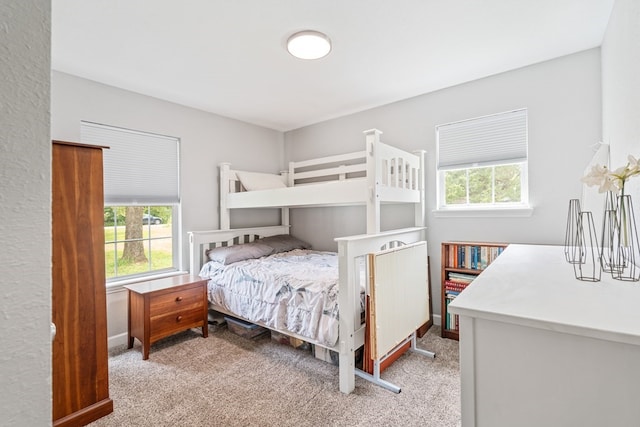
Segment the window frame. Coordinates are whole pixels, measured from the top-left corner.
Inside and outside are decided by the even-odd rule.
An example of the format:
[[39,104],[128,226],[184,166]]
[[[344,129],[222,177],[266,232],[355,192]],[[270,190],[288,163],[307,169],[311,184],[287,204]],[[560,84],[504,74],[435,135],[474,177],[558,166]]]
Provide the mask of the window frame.
[[[112,156],[110,162],[114,164],[114,169],[107,171],[109,163],[105,158],[104,172],[105,180],[105,208],[112,207],[141,206],[145,207],[160,206],[172,207],[171,222],[172,256],[172,267],[164,269],[113,277],[106,280],[106,288],[112,290],[126,284],[161,277],[166,277],[184,273],[182,258],[182,231],[180,177],[181,140],[177,137],[86,121],[81,121],[81,142],[110,146],[106,153]],[[163,191],[150,192],[146,195],[142,192],[128,194],[128,188],[122,186],[121,176],[124,165],[128,165],[135,159],[145,162],[141,170],[148,171],[149,165],[157,165],[156,170],[140,176],[140,169],[135,180],[137,187],[153,185],[158,182],[166,182],[167,186],[155,187]],[[158,157],[158,164],[151,161],[148,155],[149,151],[144,149],[157,142],[160,145],[155,157],[165,152],[166,157]],[[107,178],[114,175],[114,171],[121,175],[108,186]],[[132,144],[140,142],[140,150],[130,150]],[[143,238],[146,252],[151,238]],[[123,147],[118,156],[114,149],[118,147]],[[114,159],[122,158],[124,163],[118,164]],[[105,240],[105,266],[107,261],[106,242]],[[113,191],[124,188],[124,192]],[[107,194],[108,189],[112,190]]]
[[[171,237],[172,243],[172,267],[155,270],[147,270],[146,272],[124,275],[117,275],[106,279],[107,287],[108,288],[155,278],[165,277],[184,273],[182,268],[181,243],[181,227],[180,214],[181,210],[180,204],[150,205],[124,204],[105,204],[104,208],[116,207],[141,206],[148,208],[155,206],[166,206],[172,208],[171,219],[171,227],[172,233]],[[140,239],[145,243],[145,252],[148,248],[147,243],[161,238],[150,237]],[[107,259],[107,255],[106,246],[115,242],[107,242],[105,238],[105,264]],[[120,241],[116,240],[115,243],[120,244],[124,244],[124,240]],[[143,225],[143,227],[150,227],[151,224]],[[116,245],[115,249],[117,254],[118,246]]]
[[[529,203],[528,162],[528,112],[525,108],[493,114],[435,126],[437,159],[436,164],[436,209],[434,213],[438,216],[457,216],[461,217],[482,216],[530,216],[533,210]],[[449,164],[444,167],[440,165],[440,157],[441,145],[439,129],[445,126],[455,126],[459,124],[467,125],[477,120],[481,127],[484,120],[498,119],[512,113],[524,113],[524,145],[525,155],[513,160],[501,158],[494,161],[488,160],[476,163],[470,162],[468,158],[458,166]],[[519,202],[469,203],[469,170],[492,167],[491,185],[492,199],[495,199],[495,167],[505,165],[520,165],[520,184],[521,198]],[[450,171],[459,171],[466,170],[466,197],[467,203],[461,204],[446,204],[446,181],[445,174]],[[480,133],[480,137],[485,136]]]

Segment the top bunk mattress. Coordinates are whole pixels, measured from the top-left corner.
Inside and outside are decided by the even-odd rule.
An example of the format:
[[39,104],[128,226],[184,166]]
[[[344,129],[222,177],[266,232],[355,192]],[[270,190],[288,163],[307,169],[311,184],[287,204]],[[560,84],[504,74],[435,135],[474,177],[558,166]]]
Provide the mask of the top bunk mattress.
[[212,261],[207,262],[200,271],[200,276],[209,279],[208,288],[208,298],[211,303],[250,321],[259,322],[271,328],[294,333],[328,347],[334,347],[338,338],[338,253],[300,249],[287,252],[280,253],[257,259],[252,259],[225,265]]
[[297,186],[228,193],[226,201],[228,209],[245,208],[279,207],[286,206],[290,207],[313,206],[348,205],[365,204],[368,196],[367,189],[367,181],[363,178],[340,181],[331,181]]

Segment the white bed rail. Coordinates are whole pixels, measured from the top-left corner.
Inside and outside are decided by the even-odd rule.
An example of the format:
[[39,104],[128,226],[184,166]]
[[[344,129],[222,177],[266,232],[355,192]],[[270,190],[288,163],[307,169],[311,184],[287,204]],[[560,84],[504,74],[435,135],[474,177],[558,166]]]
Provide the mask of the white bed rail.
[[366,151],[361,151],[339,155],[330,156],[302,161],[289,163],[289,186],[301,185],[307,182],[332,180],[342,180],[351,179],[354,175],[362,177],[366,171]]
[[[283,225],[288,225],[288,214],[287,207],[308,206],[352,205],[363,204],[367,206],[367,234],[380,232],[380,203],[415,203],[415,226],[425,226],[424,173],[424,150],[411,153],[384,143],[380,141],[381,131],[374,129],[364,132],[366,143],[365,150],[361,151],[289,163],[289,170],[279,174],[260,174],[272,180],[276,177],[287,184],[287,188],[274,188],[247,192],[239,183],[238,174],[244,171],[232,169],[229,163],[220,163],[220,229],[230,228],[230,209],[241,208],[259,208],[278,207],[283,208]],[[308,185],[317,185],[312,190]]]
[[[360,321],[360,266],[361,258],[382,250],[423,241],[425,236],[425,227],[413,227],[384,232],[376,234],[369,234],[345,237],[335,239],[338,244],[339,272],[339,290],[338,301],[340,313],[339,320],[339,339],[335,349],[340,353],[339,376],[340,390],[344,393],[351,393],[355,387],[355,351],[365,343],[365,328]],[[251,241],[258,237],[288,233],[288,227],[284,226],[265,227],[189,232],[191,273],[197,274],[205,261],[205,250],[219,245],[231,245]]]
[[380,233],[380,208],[381,202],[394,203],[415,203],[415,226],[425,226],[424,171],[425,163],[424,159],[425,151],[421,150],[411,153],[381,142],[380,137],[382,132],[376,129],[365,131],[367,147],[367,188],[370,195],[366,200],[367,208],[367,233]]
[[190,274],[198,274],[201,268],[207,260],[205,252],[209,249],[222,246],[231,246],[235,244],[246,243],[251,242],[258,238],[263,237],[282,234],[289,234],[289,226],[269,226],[265,227],[260,227],[220,230],[196,231],[188,232],[190,260]]

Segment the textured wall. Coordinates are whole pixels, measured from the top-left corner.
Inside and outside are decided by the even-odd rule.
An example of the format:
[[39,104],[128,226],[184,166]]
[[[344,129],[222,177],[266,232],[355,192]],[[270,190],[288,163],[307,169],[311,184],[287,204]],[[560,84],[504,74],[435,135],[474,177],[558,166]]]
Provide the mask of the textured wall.
[[38,426],[51,424],[51,352],[50,337],[51,301],[50,160],[50,34],[51,2],[47,0],[3,0],[0,4],[0,254],[2,265],[0,292],[0,412],[2,426]]

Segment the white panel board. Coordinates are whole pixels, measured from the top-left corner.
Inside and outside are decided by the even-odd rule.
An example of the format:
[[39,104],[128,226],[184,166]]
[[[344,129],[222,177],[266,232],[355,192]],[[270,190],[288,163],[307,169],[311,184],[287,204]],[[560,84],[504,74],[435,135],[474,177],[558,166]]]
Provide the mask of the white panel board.
[[372,285],[370,290],[371,300],[371,317],[373,324],[371,331],[372,345],[371,350],[373,359],[379,359],[392,350],[429,319],[429,300],[427,274],[427,249],[426,242],[422,242],[406,245],[376,253],[371,255]]

